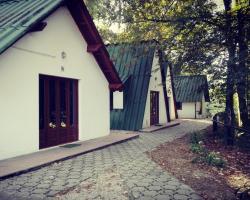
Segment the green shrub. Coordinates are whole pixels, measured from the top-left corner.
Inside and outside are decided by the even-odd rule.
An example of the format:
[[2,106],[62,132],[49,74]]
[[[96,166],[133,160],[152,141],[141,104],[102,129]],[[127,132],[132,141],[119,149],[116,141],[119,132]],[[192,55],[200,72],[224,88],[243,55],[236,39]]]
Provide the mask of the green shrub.
[[193,132],[192,134],[191,132],[190,142],[193,144],[197,144],[201,141],[203,140],[203,136],[201,132]]
[[200,144],[194,143],[192,143],[191,146],[191,151],[194,153],[200,154],[204,152],[204,146],[203,148]]
[[225,160],[218,155],[218,154],[214,152],[209,152],[203,145],[202,146],[204,137],[203,138],[203,134],[200,130],[200,132],[194,132],[192,133],[190,138],[191,146],[190,148],[192,152],[198,154],[198,156],[192,160],[192,163],[203,163],[214,166],[219,167],[224,167],[226,164]]
[[193,159],[192,162],[193,163],[202,163],[213,166],[220,168],[221,168],[225,167],[226,163],[224,159],[220,158],[218,155],[213,152],[209,152],[211,153],[207,153],[201,154]]
[[209,152],[206,156],[205,161],[208,165],[210,165],[218,167],[224,167],[226,163],[225,160],[220,157],[219,156],[217,153],[213,152]]

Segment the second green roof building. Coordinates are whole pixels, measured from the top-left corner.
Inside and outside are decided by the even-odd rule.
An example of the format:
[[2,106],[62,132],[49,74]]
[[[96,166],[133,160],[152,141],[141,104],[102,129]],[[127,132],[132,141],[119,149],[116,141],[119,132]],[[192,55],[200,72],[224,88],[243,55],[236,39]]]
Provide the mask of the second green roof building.
[[139,130],[153,125],[164,124],[171,120],[175,119],[175,115],[174,100],[172,91],[172,87],[170,75],[170,71],[165,63],[161,62],[160,55],[163,53],[158,50],[156,41],[149,41],[147,42],[127,43],[107,45],[107,48],[111,58],[120,77],[124,84],[124,89],[123,93],[119,92],[115,92],[111,93],[111,129],[124,130]]

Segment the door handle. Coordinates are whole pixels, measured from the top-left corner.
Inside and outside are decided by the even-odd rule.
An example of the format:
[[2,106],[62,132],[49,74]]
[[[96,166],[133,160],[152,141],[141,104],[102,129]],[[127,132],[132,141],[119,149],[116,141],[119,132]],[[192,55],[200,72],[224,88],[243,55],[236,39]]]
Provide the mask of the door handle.
[[50,122],[49,125],[49,127],[54,129],[55,128],[57,127],[56,124],[55,124],[52,122]]
[[62,128],[66,128],[67,127],[66,123],[62,121],[60,125],[61,125]]

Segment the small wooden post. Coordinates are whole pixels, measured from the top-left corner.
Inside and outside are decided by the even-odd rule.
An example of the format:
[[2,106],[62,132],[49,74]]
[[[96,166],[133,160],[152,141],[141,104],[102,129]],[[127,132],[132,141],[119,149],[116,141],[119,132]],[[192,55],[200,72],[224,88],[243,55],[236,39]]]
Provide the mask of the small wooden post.
[[213,132],[217,131],[218,129],[218,122],[217,124],[218,121],[217,116],[219,115],[215,114],[213,118]]
[[232,127],[231,111],[232,110],[228,109],[227,110],[225,114],[225,123],[224,125],[225,129],[225,133],[226,141],[227,145],[233,145],[234,143],[234,133],[233,128],[235,127]]

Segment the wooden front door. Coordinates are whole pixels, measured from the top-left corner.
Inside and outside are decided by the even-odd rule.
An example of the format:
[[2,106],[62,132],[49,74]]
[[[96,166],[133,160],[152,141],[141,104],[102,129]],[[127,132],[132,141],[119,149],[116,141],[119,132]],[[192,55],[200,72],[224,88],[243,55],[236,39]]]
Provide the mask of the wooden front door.
[[72,142],[78,140],[78,81],[73,79],[59,78],[59,77],[40,75],[39,78],[39,149],[54,146],[65,143]]
[[155,91],[150,91],[150,125],[160,124],[159,123],[159,92]]

